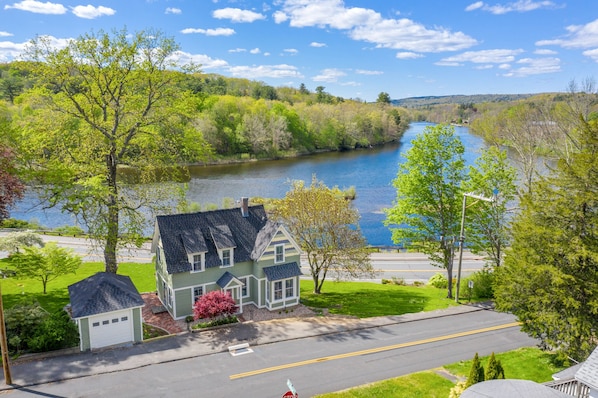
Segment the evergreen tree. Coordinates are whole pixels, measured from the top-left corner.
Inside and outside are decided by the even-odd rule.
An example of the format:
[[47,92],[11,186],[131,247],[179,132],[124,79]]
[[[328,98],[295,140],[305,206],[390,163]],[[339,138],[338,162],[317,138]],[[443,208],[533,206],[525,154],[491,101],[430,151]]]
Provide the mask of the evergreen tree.
[[474,357],[473,361],[468,378],[467,379],[465,388],[467,388],[474,384],[484,381],[484,368],[479,359],[477,351]]
[[503,368],[500,360],[496,359],[494,352],[493,351],[490,357],[485,374],[485,380],[505,379],[504,369]]
[[533,192],[523,196],[521,212],[513,226],[513,243],[505,258],[505,266],[497,269],[495,287],[497,309],[514,313],[522,323],[522,329],[532,337],[540,339],[546,347],[552,348],[579,361],[583,361],[595,347],[598,337],[598,122],[591,121],[583,124],[583,128],[580,132],[580,151],[560,160],[552,173],[537,184]]

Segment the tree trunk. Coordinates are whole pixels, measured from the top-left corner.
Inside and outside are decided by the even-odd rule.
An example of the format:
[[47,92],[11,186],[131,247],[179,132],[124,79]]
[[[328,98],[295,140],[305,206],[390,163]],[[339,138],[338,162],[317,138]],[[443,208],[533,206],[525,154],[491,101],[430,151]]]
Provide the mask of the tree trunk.
[[[444,254],[447,273],[447,279],[448,285],[447,298],[452,299],[453,297],[453,291],[452,287],[453,275],[454,252],[452,248],[447,248],[449,249],[444,249]],[[452,247],[452,242],[451,245]]]
[[105,272],[117,273],[118,266],[116,257],[119,229],[119,211],[117,203],[118,191],[116,179],[117,170],[117,166],[114,152],[107,156],[107,161],[109,196],[107,202],[107,218],[108,216],[104,250],[105,268]]

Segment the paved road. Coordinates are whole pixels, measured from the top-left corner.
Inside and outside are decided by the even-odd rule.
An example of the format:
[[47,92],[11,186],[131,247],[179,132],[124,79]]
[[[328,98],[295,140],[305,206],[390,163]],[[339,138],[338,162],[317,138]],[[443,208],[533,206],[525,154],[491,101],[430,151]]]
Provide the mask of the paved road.
[[[13,366],[13,380],[28,387],[7,393],[15,397],[43,396],[48,397],[168,397],[172,396],[253,397],[280,397],[286,390],[286,380],[291,379],[300,396],[306,397],[424,370],[472,358],[476,352],[482,355],[536,345],[537,341],[522,333],[513,316],[470,306],[459,306],[431,313],[406,314],[402,316],[371,318],[362,320],[313,318],[268,322],[246,323],[216,331],[191,335],[187,334],[127,348],[26,363]],[[225,347],[240,341],[249,341],[251,352],[233,357]]]
[[[420,253],[392,252],[372,253],[371,258],[372,264],[378,272],[375,280],[397,278],[409,283],[416,281],[426,281],[437,272],[446,273],[443,269],[431,265],[426,256]],[[42,235],[45,242],[53,241],[64,247],[70,248],[83,257],[85,261],[103,261],[103,254],[102,249],[86,238],[77,238],[65,236],[58,236]],[[142,247],[120,250],[118,256],[119,262],[151,263],[152,257],[150,250],[150,243],[145,243]],[[465,250],[462,265],[462,278],[483,268],[484,262],[482,257],[474,255]],[[301,269],[305,275],[309,275],[309,268],[306,259],[302,259]],[[8,253],[0,251],[0,258],[6,257]],[[0,232],[0,237],[6,236],[7,232],[4,230]],[[455,274],[457,273],[457,259],[455,259]]]

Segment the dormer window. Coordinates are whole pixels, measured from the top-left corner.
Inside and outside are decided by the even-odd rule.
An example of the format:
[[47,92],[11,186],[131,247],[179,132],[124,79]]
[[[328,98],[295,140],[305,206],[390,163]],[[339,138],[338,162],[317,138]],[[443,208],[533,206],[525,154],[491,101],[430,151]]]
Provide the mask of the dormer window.
[[275,246],[275,263],[281,263],[285,261],[284,250],[284,245],[282,244]]
[[232,262],[232,249],[223,249],[221,253],[221,259],[223,268],[224,267],[229,267],[233,265]]
[[200,272],[204,271],[204,266],[205,262],[204,259],[205,257],[203,253],[199,253],[201,254],[193,254],[192,257],[192,272]]

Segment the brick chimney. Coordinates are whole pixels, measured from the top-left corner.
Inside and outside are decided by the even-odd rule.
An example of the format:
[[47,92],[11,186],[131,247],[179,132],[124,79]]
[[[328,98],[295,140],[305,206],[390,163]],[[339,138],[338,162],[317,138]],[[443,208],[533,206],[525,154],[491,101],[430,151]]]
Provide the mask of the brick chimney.
[[248,217],[249,215],[248,208],[249,198],[245,197],[242,197],[241,200],[241,212],[243,217]]

